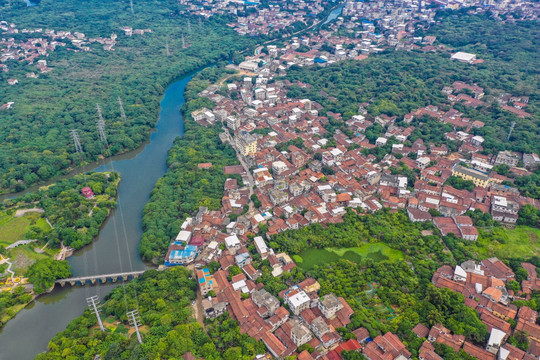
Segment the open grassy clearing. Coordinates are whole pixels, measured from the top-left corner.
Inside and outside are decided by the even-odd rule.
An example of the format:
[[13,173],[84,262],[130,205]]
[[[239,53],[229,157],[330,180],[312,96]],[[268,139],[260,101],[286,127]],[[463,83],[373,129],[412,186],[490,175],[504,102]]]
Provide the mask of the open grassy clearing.
[[527,258],[540,255],[540,229],[536,229],[528,226],[517,226],[513,229],[499,228],[495,228],[491,230],[481,230],[479,238],[477,242],[471,244],[473,250],[478,254],[480,259],[496,256],[501,259],[522,258]]
[[31,212],[27,213],[23,216],[17,217],[8,214],[4,212],[0,214],[0,245],[7,246],[19,240],[25,239],[25,235],[30,229],[31,226],[36,226],[44,232],[48,231],[51,229],[47,222],[40,213]]
[[370,259],[376,262],[385,261],[397,261],[403,259],[403,254],[398,250],[393,249],[382,243],[371,243],[360,246],[362,247],[346,248],[308,249],[301,254],[294,257],[295,261],[299,267],[306,271],[312,270],[315,266],[337,261],[341,259],[345,259],[353,262],[358,263],[365,259]]

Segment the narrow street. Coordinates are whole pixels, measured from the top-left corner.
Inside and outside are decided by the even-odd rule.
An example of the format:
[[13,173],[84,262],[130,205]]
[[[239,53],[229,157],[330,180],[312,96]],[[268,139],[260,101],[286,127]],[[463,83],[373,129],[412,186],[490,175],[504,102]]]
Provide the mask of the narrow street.
[[250,197],[254,194],[253,187],[255,184],[254,178],[249,170],[249,168],[243,157],[238,151],[232,138],[229,132],[226,127],[223,126],[222,128],[227,136],[228,139],[230,144],[235,151],[236,153],[237,158],[246,172],[249,183],[247,185],[249,189],[249,198],[250,196],[249,205],[249,212],[251,212],[254,208],[253,202]]
[[[202,302],[203,298],[200,292],[200,289],[197,285],[196,294],[196,298],[195,303],[191,305],[193,312],[194,317],[199,324],[204,328],[204,311],[202,306]],[[192,277],[197,280],[197,269],[192,265],[190,265],[185,268],[192,272]]]

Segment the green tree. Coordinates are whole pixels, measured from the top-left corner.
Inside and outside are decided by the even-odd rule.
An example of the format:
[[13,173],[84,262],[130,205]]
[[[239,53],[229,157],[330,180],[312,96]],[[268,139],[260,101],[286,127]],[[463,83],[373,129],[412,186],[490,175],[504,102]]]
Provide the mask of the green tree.
[[28,268],[26,275],[34,286],[34,291],[38,294],[43,293],[51,287],[57,279],[69,277],[71,273],[69,263],[66,261],[57,261],[49,258],[47,259],[42,259],[37,261]]

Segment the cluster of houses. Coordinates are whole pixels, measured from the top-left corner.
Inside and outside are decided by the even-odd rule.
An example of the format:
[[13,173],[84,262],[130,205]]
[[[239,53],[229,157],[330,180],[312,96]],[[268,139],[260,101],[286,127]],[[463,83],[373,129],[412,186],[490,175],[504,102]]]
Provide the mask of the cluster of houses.
[[[0,21],[0,34],[7,37],[0,38],[0,70],[4,72],[9,72],[9,67],[7,63],[11,60],[31,64],[35,64],[35,66],[40,73],[47,73],[53,70],[42,57],[48,57],[58,47],[66,47],[69,51],[80,52],[92,51],[90,45],[93,43],[100,43],[105,51],[114,51],[118,35],[114,34],[107,38],[103,37],[88,38],[84,33],[68,31],[57,31],[50,29],[36,28],[38,29],[21,29],[17,28],[16,24],[5,21]],[[149,29],[133,29],[130,27],[122,27],[122,29],[128,37],[134,34],[142,35],[153,31]],[[39,75],[33,72],[27,72],[26,78],[37,78]],[[17,79],[8,79],[8,85],[16,85],[20,81]],[[23,39],[18,36],[8,37],[17,34],[27,34]]]
[[[205,318],[215,318],[226,312],[239,322],[241,332],[263,341],[271,355],[280,358],[295,354],[298,359],[341,359],[341,351],[359,350],[369,360],[410,359],[411,354],[395,334],[387,333],[371,339],[365,328],[354,330],[356,339],[344,341],[336,329],[349,323],[352,310],[345,300],[332,294],[320,295],[318,282],[309,278],[273,296],[258,280],[262,273],[251,264],[253,254],[247,249],[252,242],[260,258],[269,260],[273,277],[280,277],[297,266],[288,254],[275,252],[266,244],[271,235],[315,223],[327,224],[340,222],[349,207],[360,213],[369,213],[385,208],[406,210],[411,221],[432,221],[442,235],[452,235],[474,242],[480,234],[466,211],[481,210],[507,226],[515,225],[520,207],[527,204],[540,208],[536,200],[523,196],[511,185],[513,179],[495,172],[497,165],[508,165],[510,173],[519,176],[530,174],[540,163],[538,155],[504,151],[490,156],[482,155],[484,138],[473,134],[485,124],[468,118],[453,108],[429,106],[415,110],[401,118],[384,115],[372,116],[366,109],[370,103],[361,104],[357,114],[344,122],[349,131],[329,130],[330,120],[343,120],[343,114],[328,112],[321,116],[322,105],[312,100],[287,98],[291,85],[307,88],[309,84],[276,79],[285,76],[290,65],[319,66],[348,59],[362,59],[389,46],[436,51],[434,37],[414,38],[414,21],[434,21],[431,11],[418,4],[415,13],[399,10],[400,4],[372,3],[347,1],[341,17],[331,27],[344,27],[357,36],[337,36],[333,31],[321,30],[309,36],[293,37],[282,47],[269,45],[233,68],[247,75],[226,81],[224,86],[212,85],[198,95],[210,99],[215,106],[192,111],[191,117],[202,126],[223,126],[220,138],[234,147],[242,165],[226,166],[221,170],[227,175],[221,209],[212,211],[202,206],[194,217],[185,220],[177,237],[171,241],[165,265],[195,264]],[[419,359],[439,360],[432,343],[441,342],[481,359],[529,359],[530,354],[509,345],[499,331],[509,330],[494,319],[514,295],[498,277],[508,269],[498,259],[489,259],[472,267],[483,273],[469,280],[471,264],[454,269],[441,268],[434,276],[436,286],[471,290],[467,302],[479,311],[490,332],[490,338],[485,348],[480,348],[439,324],[430,328],[418,323],[413,331],[424,340]],[[257,8],[257,3],[208,1],[203,4],[185,3],[190,11],[207,17],[223,13],[240,13],[238,22],[229,25],[244,34],[265,34],[275,29],[270,18],[280,17],[277,5],[244,14],[245,7]],[[458,103],[472,107],[485,106],[484,90],[475,84],[456,81],[442,89],[450,105]],[[426,143],[414,133],[427,117],[451,126],[444,144]],[[474,64],[482,62],[474,54],[454,53],[451,59]],[[503,105],[523,110],[529,100],[510,96]],[[375,143],[370,143],[365,134],[376,123],[384,129]],[[475,185],[461,190],[451,186],[449,179],[456,177]],[[387,152],[382,159],[368,153],[377,147],[383,147]],[[536,276],[524,282],[529,292],[536,289]],[[264,226],[266,235],[248,241],[248,233],[257,233]],[[206,265],[217,260],[221,268],[212,273]],[[297,349],[307,343],[316,350],[311,353]],[[213,163],[200,163],[199,172],[212,168]],[[521,328],[534,325],[534,321],[523,321]],[[304,4],[283,3],[282,8]],[[285,23],[294,11],[281,18]],[[407,174],[404,168],[412,170],[414,177]]]
[[[464,295],[465,299],[465,305],[477,311],[482,322],[486,327],[490,335],[484,348],[468,343],[462,335],[453,334],[447,329],[439,325],[433,327],[429,332],[428,340],[446,344],[456,351],[462,349],[469,354],[481,360],[536,359],[540,356],[540,327],[537,323],[537,312],[526,306],[518,308],[512,304],[512,300],[528,300],[533,290],[540,290],[540,281],[538,281],[536,265],[522,262],[521,266],[527,271],[528,277],[523,280],[521,285],[522,291],[515,291],[507,287],[508,281],[515,281],[515,275],[512,269],[496,258],[490,258],[482,261],[478,264],[471,260],[467,261],[453,268],[447,265],[443,266],[436,271],[432,279],[433,284],[440,288],[446,288]],[[522,332],[529,339],[529,345],[526,351],[520,349],[506,342],[510,336],[514,335],[518,332]],[[428,329],[424,328],[423,332],[428,335]],[[510,323],[516,323],[515,328]]]
[[[434,221],[443,235],[453,234],[468,240],[477,240],[478,232],[465,213],[476,210],[491,214],[494,219],[508,226],[516,225],[519,209],[527,203],[539,208],[537,200],[523,196],[511,184],[514,180],[495,171],[497,165],[506,165],[515,176],[527,175],[538,168],[540,158],[535,154],[520,154],[508,151],[502,151],[493,156],[482,155],[484,138],[470,133],[484,126],[482,122],[467,118],[454,108],[444,111],[433,105],[424,107],[405,115],[402,119],[385,115],[372,116],[364,109],[369,104],[362,104],[358,113],[345,122],[350,135],[337,130],[332,137],[328,135],[329,116],[341,120],[342,114],[327,112],[327,116],[320,116],[321,105],[308,99],[288,99],[287,91],[291,83],[287,81],[270,81],[274,76],[286,74],[287,67],[278,58],[281,50],[269,45],[268,53],[247,59],[239,68],[247,68],[252,64],[257,76],[247,77],[227,84],[228,95],[223,95],[218,86],[211,86],[199,94],[213,101],[216,105],[212,110],[204,108],[192,113],[194,120],[204,125],[220,123],[235,135],[231,138],[224,132],[221,140],[230,142],[238,151],[249,167],[237,166],[224,169],[229,175],[235,173],[245,178],[244,184],[256,185],[255,194],[261,204],[256,210],[240,216],[230,228],[233,232],[257,231],[261,222],[269,227],[268,236],[289,229],[296,229],[307,224],[340,222],[347,206],[362,212],[373,212],[385,207],[393,209],[406,209],[411,221]],[[414,120],[426,117],[450,125],[453,130],[444,134],[448,142],[442,144],[424,143],[421,137],[409,140],[416,128],[423,126],[422,121],[411,124]],[[228,212],[239,214],[250,199],[248,188],[235,188],[239,185],[231,179],[226,185],[222,217]],[[456,101],[469,102],[473,107],[475,101],[482,101],[484,93],[481,87],[456,80],[452,85],[444,88],[443,92]],[[366,130],[375,124],[381,125],[384,130],[373,145],[365,136]],[[467,189],[455,189],[447,180],[452,177],[458,177],[473,184]],[[364,150],[382,146],[389,152],[379,161],[374,155],[365,155]],[[415,172],[415,179],[410,179],[398,170],[405,166]],[[305,87],[310,86],[297,81],[294,85]]]
[[[205,318],[214,319],[226,312],[239,323],[240,331],[264,343],[272,357],[279,358],[294,355],[303,360],[319,359],[328,360],[341,360],[342,351],[361,351],[370,360],[394,359],[404,355],[406,360],[411,357],[405,346],[395,334],[389,333],[371,339],[365,327],[354,330],[356,338],[345,341],[336,329],[348,326],[353,311],[344,299],[333,294],[319,295],[320,285],[314,278],[308,278],[274,296],[264,288],[264,284],[255,282],[262,275],[251,263],[251,256],[245,245],[234,236],[225,239],[225,246],[219,259],[220,269],[211,274],[209,268],[203,268],[197,271],[197,280],[201,294],[206,298],[201,302]],[[257,253],[274,267],[273,276],[280,276],[285,271],[290,271],[295,265],[286,254],[275,254],[266,244],[262,237],[255,237],[254,242]],[[243,271],[234,275],[229,272],[234,264]],[[298,350],[305,344],[315,351]]]
[[[257,232],[262,225],[267,226],[266,239],[258,235],[252,242],[262,259],[268,259],[274,277],[279,277],[297,266],[286,253],[276,254],[266,243],[271,235],[315,223],[339,223],[348,207],[367,213],[386,207],[406,210],[411,221],[432,221],[443,235],[453,234],[471,242],[478,238],[478,231],[465,211],[478,209],[492,214],[493,218],[511,226],[516,222],[518,209],[525,204],[538,205],[535,200],[520,195],[516,188],[501,184],[509,179],[492,171],[493,166],[504,164],[513,172],[524,175],[537,167],[536,155],[501,152],[490,157],[478,154],[482,147],[483,139],[465,132],[484,124],[465,119],[455,109],[444,112],[434,107],[426,107],[407,115],[402,120],[384,115],[373,117],[364,111],[345,122],[355,136],[351,137],[339,131],[329,138],[325,126],[329,121],[328,116],[318,116],[322,106],[308,99],[287,99],[286,92],[290,83],[283,81],[267,82],[275,73],[287,70],[270,61],[261,68],[253,67],[258,76],[227,83],[227,96],[216,86],[210,86],[198,95],[211,99],[216,104],[212,109],[204,108],[191,113],[194,120],[206,126],[218,123],[229,130],[221,134],[222,141],[228,141],[237,151],[244,165],[225,166],[222,171],[231,177],[225,181],[221,210],[213,211],[201,207],[195,217],[186,219],[177,237],[172,240],[166,259],[166,265],[194,263],[199,269],[197,278],[202,294],[207,297],[203,302],[204,315],[212,319],[228,311],[240,324],[241,331],[262,340],[274,357],[293,355],[302,344],[308,343],[317,350],[313,353],[301,352],[297,358],[340,359],[339,350],[350,349],[361,351],[370,359],[411,358],[410,354],[396,335],[390,333],[368,340],[357,335],[358,340],[343,342],[335,329],[348,323],[351,311],[346,302],[332,295],[318,296],[316,280],[309,279],[273,297],[257,280],[262,275],[251,263],[247,234]],[[452,153],[447,145],[426,144],[420,139],[406,142],[413,130],[406,123],[425,114],[444,122],[461,121],[470,125],[448,133],[446,138],[459,144]],[[439,359],[431,343],[450,338],[466,352],[492,355],[500,334],[494,331],[489,352],[451,333],[441,325],[436,325],[422,348],[423,359]],[[490,271],[481,287],[473,283],[474,296],[491,296],[507,302],[509,295],[492,276],[501,262],[491,259],[483,262],[481,271]],[[364,135],[365,130],[376,123],[386,128],[385,140],[397,140],[383,159],[377,163],[375,156],[362,154],[362,150],[388,145],[379,138],[376,144],[370,144]],[[451,277],[435,274],[434,281],[438,287],[455,283],[467,290],[467,270],[460,271],[461,280],[454,280],[454,271]],[[474,190],[459,190],[446,183],[452,175],[474,182]],[[466,87],[473,96],[481,98],[482,89],[457,81],[447,92],[458,94]],[[393,171],[405,164],[419,176],[412,184],[406,176]],[[221,269],[212,274],[204,266],[212,261],[218,261]],[[496,353],[517,350],[499,341]],[[327,298],[336,305],[336,314],[328,313]],[[212,163],[201,163],[198,167],[201,172],[213,167]],[[228,272],[233,265],[243,272],[232,275]],[[536,288],[536,277],[528,282],[529,290]],[[252,195],[256,196],[259,204],[255,207]],[[494,319],[486,312],[482,319]],[[341,114],[327,113],[339,119]]]
[[272,1],[266,6],[261,6],[259,1],[230,0],[222,1],[198,1],[180,0],[181,4],[186,6],[184,11],[189,13],[207,18],[217,15],[228,14],[235,16],[235,21],[227,24],[239,34],[252,36],[263,35],[270,35],[275,32],[284,31],[288,32],[292,25],[296,23],[301,23],[307,25],[317,21],[317,16],[332,4],[330,1],[321,0],[277,1]]
[[[327,24],[332,31],[340,30],[348,33],[348,38],[362,41],[361,56],[373,52],[379,51],[384,47],[394,47],[398,49],[410,50],[420,48],[425,51],[438,51],[441,46],[433,46],[435,38],[431,36],[421,37],[413,36],[417,25],[424,27],[436,22],[435,15],[438,8],[457,10],[466,6],[470,13],[489,13],[499,20],[503,20],[502,14],[512,13],[512,16],[505,17],[504,21],[531,20],[537,19],[540,12],[540,6],[534,2],[513,1],[473,0],[439,0],[431,2],[416,1],[381,1],[369,2],[348,0],[343,3],[341,13],[336,21]],[[181,4],[185,5],[184,11],[207,18],[220,14],[233,15],[235,20],[228,25],[240,34],[252,36],[269,35],[277,31],[286,30],[294,23],[310,24],[318,19],[315,17],[334,3],[320,0],[304,1],[273,1],[263,7],[259,1],[238,0],[197,2],[181,0]],[[473,63],[476,60],[474,54],[458,53],[456,59]]]

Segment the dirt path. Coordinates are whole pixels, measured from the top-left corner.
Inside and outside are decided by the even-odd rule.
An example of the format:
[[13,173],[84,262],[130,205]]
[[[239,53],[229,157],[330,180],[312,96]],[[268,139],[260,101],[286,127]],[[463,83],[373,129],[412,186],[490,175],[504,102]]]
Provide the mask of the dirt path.
[[44,210],[39,208],[32,208],[30,209],[21,209],[17,210],[14,216],[15,217],[20,217],[27,213],[31,212],[44,213]]
[[242,76],[256,77],[258,74],[242,70],[238,70],[238,72],[233,74],[228,75],[224,77],[219,81],[218,85],[221,86],[225,83],[226,80],[232,77],[239,76],[244,75]]
[[[205,327],[204,322],[204,315],[202,306],[202,302],[203,298],[201,294],[198,286],[197,285],[195,305],[194,303],[192,306],[193,314],[196,320],[203,328]],[[193,278],[196,279],[196,275],[197,271],[194,266],[191,265],[185,268],[191,270]]]

